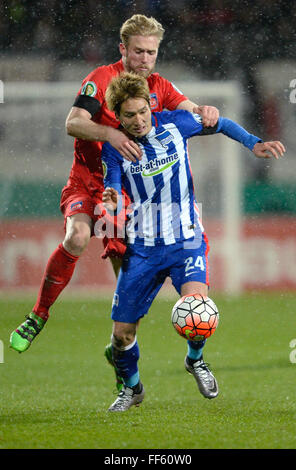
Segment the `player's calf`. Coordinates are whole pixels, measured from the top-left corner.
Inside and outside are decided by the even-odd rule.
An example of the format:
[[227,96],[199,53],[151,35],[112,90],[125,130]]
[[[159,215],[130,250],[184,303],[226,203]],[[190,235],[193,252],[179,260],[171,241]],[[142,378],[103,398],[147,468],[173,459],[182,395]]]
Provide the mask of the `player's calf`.
[[113,367],[115,375],[116,381],[116,387],[119,393],[122,390],[123,386],[123,380],[119,373],[119,372],[114,363],[112,355],[112,345],[111,343],[105,347],[105,351],[104,354],[109,364]]

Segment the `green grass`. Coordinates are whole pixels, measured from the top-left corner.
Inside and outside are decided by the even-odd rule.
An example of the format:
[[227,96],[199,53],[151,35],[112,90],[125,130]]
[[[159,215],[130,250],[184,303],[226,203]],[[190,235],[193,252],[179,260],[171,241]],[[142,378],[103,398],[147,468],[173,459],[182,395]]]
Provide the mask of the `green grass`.
[[292,294],[259,294],[230,299],[212,294],[220,309],[220,324],[214,336],[208,340],[205,351],[205,360],[209,362],[219,383],[220,395],[214,400],[207,400],[200,395],[193,377],[186,373],[183,364],[187,343],[175,333],[170,323],[170,311],[175,298],[171,302],[157,298],[148,316],[142,320],[138,335],[141,353],[139,366],[146,393],[143,404],[122,414],[107,414],[106,410],[115,398],[113,372],[103,357],[104,346],[110,341],[111,323],[109,316],[110,301],[76,301],[60,300],[52,310],[52,315],[45,328],[27,352],[19,354],[9,348],[9,334],[30,310],[32,303],[27,301],[1,300],[0,305],[0,338],[4,344],[4,363],[0,364],[0,449],[199,449],[267,449],[296,448],[296,424],[295,387],[296,365],[290,362],[290,341],[296,337],[295,313],[296,299]]

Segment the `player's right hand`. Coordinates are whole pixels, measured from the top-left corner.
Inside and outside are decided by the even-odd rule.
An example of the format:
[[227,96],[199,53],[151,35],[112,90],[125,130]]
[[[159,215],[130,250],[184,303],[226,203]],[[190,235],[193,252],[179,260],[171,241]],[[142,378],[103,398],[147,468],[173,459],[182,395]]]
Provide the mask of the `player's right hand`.
[[194,113],[200,114],[204,127],[213,127],[217,124],[219,117],[219,111],[216,107],[203,105],[202,106],[198,105],[200,106],[196,106],[193,110]]
[[110,132],[108,140],[111,145],[122,155],[122,157],[129,161],[136,162],[137,160],[141,160],[142,156],[142,152],[140,148],[137,143],[130,139],[125,133],[120,131],[121,130],[114,129],[110,127],[109,132]]
[[110,211],[115,211],[117,207],[118,201],[118,193],[114,188],[108,187],[107,187],[102,194],[102,201],[105,208]]

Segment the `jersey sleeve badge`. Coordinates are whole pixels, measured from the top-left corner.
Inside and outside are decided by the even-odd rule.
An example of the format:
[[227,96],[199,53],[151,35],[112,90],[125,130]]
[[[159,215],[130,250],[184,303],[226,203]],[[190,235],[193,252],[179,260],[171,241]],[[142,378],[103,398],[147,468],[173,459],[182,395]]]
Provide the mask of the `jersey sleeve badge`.
[[103,173],[103,177],[106,178],[108,172],[108,168],[106,163],[103,159],[102,162],[102,167]]
[[94,97],[97,93],[97,87],[95,83],[91,81],[88,81],[83,87],[81,91],[81,95],[85,95],[87,96]]

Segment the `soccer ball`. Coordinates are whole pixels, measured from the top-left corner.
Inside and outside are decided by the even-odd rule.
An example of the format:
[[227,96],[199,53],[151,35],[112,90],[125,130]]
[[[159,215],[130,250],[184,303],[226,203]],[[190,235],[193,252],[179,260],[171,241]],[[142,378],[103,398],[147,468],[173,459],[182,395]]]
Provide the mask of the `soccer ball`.
[[208,297],[204,297],[198,294],[194,294],[181,297],[174,306],[172,310],[172,323],[178,334],[188,340],[197,341],[201,341],[210,337],[215,331],[218,325],[219,319],[219,312],[214,302]]

